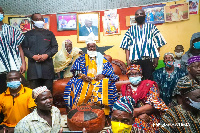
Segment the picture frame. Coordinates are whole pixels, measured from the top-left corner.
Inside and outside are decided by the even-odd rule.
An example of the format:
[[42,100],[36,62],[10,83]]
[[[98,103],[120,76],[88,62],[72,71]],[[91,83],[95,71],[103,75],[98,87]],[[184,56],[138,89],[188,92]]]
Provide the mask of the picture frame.
[[157,5],[142,7],[143,11],[144,10],[146,16],[145,21],[145,22],[153,24],[163,23],[165,22],[164,15],[164,8],[165,4],[159,4],[161,5]]
[[189,1],[189,10],[190,14],[198,14],[199,10],[199,0],[187,0],[188,3]]
[[100,42],[100,17],[99,12],[88,12],[86,13],[77,13],[77,41],[78,43],[82,43],[86,41],[89,36],[94,36],[94,40],[97,42]]
[[177,21],[188,20],[189,18],[189,4],[188,2],[186,3],[179,4],[167,6],[164,7],[165,13],[165,22],[172,22]]
[[132,15],[131,17],[130,15],[130,26],[134,25],[136,23],[135,16],[136,15]]
[[119,15],[118,13],[117,15],[117,10],[115,9],[107,11],[104,12],[104,16],[102,16],[103,24],[103,32],[104,36],[113,35],[118,35],[122,34],[120,32]]
[[50,28],[50,20],[49,16],[43,16],[44,22],[44,29],[45,29],[49,30]]
[[8,17],[9,26],[10,24],[13,28],[14,27],[23,33],[25,33],[33,28],[32,27],[32,26],[30,17]]
[[57,14],[57,31],[70,30],[77,30],[77,18],[76,14]]

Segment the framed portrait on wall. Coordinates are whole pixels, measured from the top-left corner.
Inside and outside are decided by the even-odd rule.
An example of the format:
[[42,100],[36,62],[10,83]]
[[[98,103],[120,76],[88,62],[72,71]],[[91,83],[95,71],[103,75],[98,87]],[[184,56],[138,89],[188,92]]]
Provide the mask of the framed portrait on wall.
[[184,4],[179,4],[167,6],[164,7],[165,13],[165,22],[169,22],[178,21],[185,20],[189,19],[189,3],[182,3]]
[[28,17],[8,17],[9,25],[12,25],[10,26],[14,27],[19,30],[23,33],[25,33],[30,30],[32,29],[31,19]]
[[77,28],[77,24],[76,26],[77,22],[76,23],[77,19],[76,14],[57,14],[57,29],[58,31],[69,30],[76,30]]
[[145,20],[146,22],[154,24],[160,23],[164,23],[165,22],[164,15],[164,8],[165,4],[160,4],[162,5],[157,5],[142,7],[142,8],[145,12],[146,17]]
[[103,31],[104,35],[119,35],[120,33],[120,29],[119,18],[119,14],[117,14],[117,9],[113,9],[113,10],[106,11],[104,12],[104,16],[102,16],[103,24]]
[[188,3],[189,1],[189,10],[190,14],[198,14],[199,6],[199,0],[187,0]]
[[47,16],[43,16],[44,22],[44,29],[48,29],[49,30],[50,26],[49,28],[50,22],[50,18]]
[[77,13],[77,42],[85,42],[90,34],[90,36],[94,36],[95,39],[98,43],[100,40],[100,27],[99,12],[89,12],[87,13]]

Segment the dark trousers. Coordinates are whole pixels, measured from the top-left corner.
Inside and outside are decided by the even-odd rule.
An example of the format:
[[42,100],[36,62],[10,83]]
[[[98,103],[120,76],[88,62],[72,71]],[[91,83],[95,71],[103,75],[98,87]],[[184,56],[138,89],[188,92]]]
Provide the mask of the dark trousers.
[[0,94],[4,92],[7,88],[7,85],[6,78],[7,80],[6,76],[7,74],[5,72],[4,74],[0,74]]
[[153,63],[150,59],[145,59],[143,60],[132,60],[131,63],[132,64],[140,65],[142,69],[143,80],[150,79],[148,80],[153,80],[153,78],[152,74],[154,70]]
[[30,85],[31,89],[34,89],[41,86],[45,86],[50,90],[51,90],[52,93],[53,79],[32,79],[34,80],[29,80]]

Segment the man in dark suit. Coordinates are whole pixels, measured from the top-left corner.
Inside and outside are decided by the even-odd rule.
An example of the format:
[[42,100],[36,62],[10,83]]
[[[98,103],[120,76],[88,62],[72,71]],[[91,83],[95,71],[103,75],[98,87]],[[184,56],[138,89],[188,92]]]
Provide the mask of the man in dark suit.
[[92,33],[96,36],[98,36],[98,30],[97,26],[92,26],[92,20],[90,19],[85,19],[85,25],[82,27],[80,27],[79,32],[79,36],[87,36]]
[[44,20],[41,14],[37,13],[36,13],[31,16],[32,22],[35,28],[25,33],[25,39],[23,40],[22,47],[25,55],[28,59],[28,66],[27,77],[30,83],[30,87],[33,89],[38,87],[41,86],[47,86],[50,90],[52,89],[54,74],[54,69],[52,57],[57,53],[58,49],[58,45],[55,36],[51,31],[44,29]]

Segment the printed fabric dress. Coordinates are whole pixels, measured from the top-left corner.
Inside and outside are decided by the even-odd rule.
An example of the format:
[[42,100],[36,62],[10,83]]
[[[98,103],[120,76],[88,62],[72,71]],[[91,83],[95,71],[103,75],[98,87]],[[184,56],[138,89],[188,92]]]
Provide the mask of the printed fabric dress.
[[146,95],[145,98],[138,100],[135,106],[135,108],[138,108],[143,106],[146,104],[152,105],[155,109],[157,109],[159,113],[152,114],[148,117],[150,117],[150,122],[148,123],[138,118],[135,118],[135,122],[133,125],[134,130],[140,132],[141,130],[146,133],[154,133],[159,130],[159,123],[161,118],[161,114],[169,109],[167,107],[163,100],[159,97],[159,92],[158,94],[157,86],[156,82],[149,80],[145,80],[141,82],[138,87],[134,87],[130,84],[126,84],[122,85],[121,90],[121,95],[124,96],[132,96],[134,99],[134,95],[138,95],[136,93],[137,88],[141,87],[144,88],[146,88],[146,90],[149,90]]

